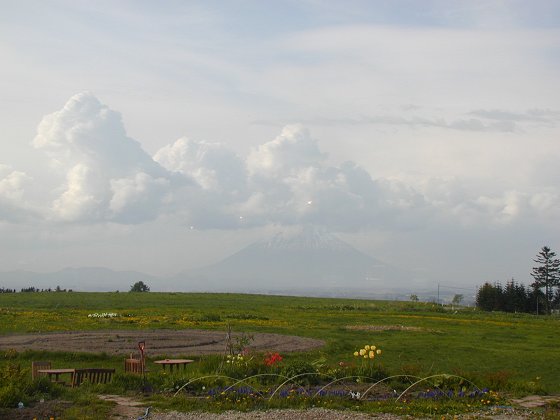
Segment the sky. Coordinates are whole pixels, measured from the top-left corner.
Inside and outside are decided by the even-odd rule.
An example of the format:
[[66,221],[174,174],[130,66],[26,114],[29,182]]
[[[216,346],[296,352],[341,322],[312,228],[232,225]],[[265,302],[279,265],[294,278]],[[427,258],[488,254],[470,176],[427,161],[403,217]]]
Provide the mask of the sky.
[[362,251],[388,263],[414,271],[428,286],[438,283],[469,287],[490,281],[530,283],[532,260],[544,244],[560,252],[560,4],[556,1],[345,0],[211,1],[0,1],[0,270],[54,271],[67,267],[96,266],[164,275],[215,262],[276,231],[308,223],[325,227]]

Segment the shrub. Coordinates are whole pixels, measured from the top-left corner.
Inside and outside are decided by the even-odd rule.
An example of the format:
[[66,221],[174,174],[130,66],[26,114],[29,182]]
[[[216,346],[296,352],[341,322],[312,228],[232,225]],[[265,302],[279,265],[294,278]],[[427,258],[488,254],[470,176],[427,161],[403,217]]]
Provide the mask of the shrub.
[[302,384],[312,384],[314,385],[320,383],[320,376],[315,368],[311,363],[305,361],[297,360],[289,363],[281,369],[281,374],[289,378],[296,377],[294,376],[302,375],[294,380],[295,383]]
[[21,365],[11,364],[11,363],[3,366],[0,372],[0,407],[8,408],[9,407],[16,407],[19,401],[26,403],[29,399],[27,393],[30,383],[27,372],[21,369]]

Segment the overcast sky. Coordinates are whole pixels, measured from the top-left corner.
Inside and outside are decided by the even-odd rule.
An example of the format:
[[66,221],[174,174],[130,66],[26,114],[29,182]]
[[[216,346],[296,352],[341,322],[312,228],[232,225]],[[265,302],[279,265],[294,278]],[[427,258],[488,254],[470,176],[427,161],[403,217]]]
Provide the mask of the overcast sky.
[[361,250],[384,261],[415,271],[428,284],[476,285],[486,281],[518,280],[529,284],[533,257],[544,244],[560,252],[560,3],[556,1],[371,1],[287,1],[0,1],[0,271],[22,269],[46,272],[72,266],[98,266],[166,275],[219,260],[255,240],[282,228],[307,223],[325,226]]

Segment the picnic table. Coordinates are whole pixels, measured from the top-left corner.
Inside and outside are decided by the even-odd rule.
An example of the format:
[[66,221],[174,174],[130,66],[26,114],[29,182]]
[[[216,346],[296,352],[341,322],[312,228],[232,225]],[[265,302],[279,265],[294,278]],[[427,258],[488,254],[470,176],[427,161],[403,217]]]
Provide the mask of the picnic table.
[[194,360],[188,359],[164,359],[162,360],[157,360],[153,363],[158,364],[162,366],[163,370],[165,370],[167,366],[168,367],[171,373],[175,367],[177,370],[182,365],[184,370],[186,366],[186,365],[191,363],[195,361]]

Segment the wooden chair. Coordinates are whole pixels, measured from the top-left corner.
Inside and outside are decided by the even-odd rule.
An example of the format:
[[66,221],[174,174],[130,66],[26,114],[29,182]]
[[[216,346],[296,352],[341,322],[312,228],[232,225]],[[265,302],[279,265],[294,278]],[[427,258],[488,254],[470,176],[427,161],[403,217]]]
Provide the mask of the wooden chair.
[[32,380],[35,380],[42,376],[46,376],[45,375],[44,373],[39,373],[38,370],[45,369],[50,369],[51,367],[51,362],[45,361],[32,361]]
[[84,382],[88,382],[94,384],[105,384],[111,381],[114,373],[116,369],[98,368],[87,368],[83,369],[76,369],[72,377],[72,387],[76,387],[80,385]]
[[142,375],[150,370],[146,368],[145,347],[145,341],[140,341],[142,342],[138,342],[138,346],[140,353],[139,358],[135,358],[131,352],[128,359],[125,359],[125,373],[139,374]]
[[125,373],[139,374],[143,374],[146,370],[145,371],[144,361],[140,359],[128,358],[129,359],[125,359]]

